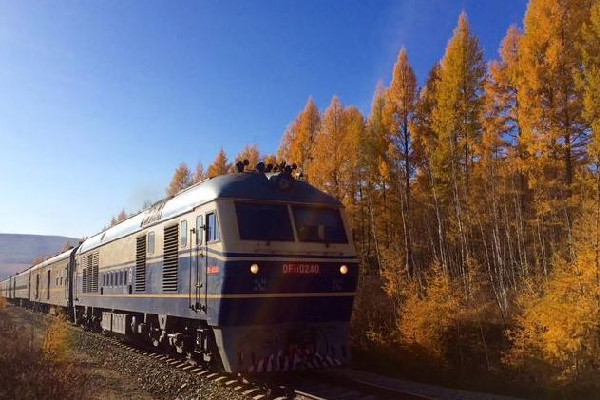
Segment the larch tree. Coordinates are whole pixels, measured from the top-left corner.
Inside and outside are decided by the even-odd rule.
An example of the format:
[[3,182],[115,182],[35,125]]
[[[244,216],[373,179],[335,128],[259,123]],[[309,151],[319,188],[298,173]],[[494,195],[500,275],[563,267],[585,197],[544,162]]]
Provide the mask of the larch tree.
[[516,238],[516,257],[524,270],[525,275],[528,268],[528,259],[526,245],[526,222],[530,217],[529,185],[527,179],[526,170],[527,156],[526,141],[523,137],[523,129],[519,119],[519,90],[523,77],[521,65],[521,53],[523,32],[515,26],[510,26],[501,44],[499,51],[500,59],[489,63],[489,78],[486,83],[486,109],[484,147],[494,152],[496,156],[505,158],[508,163],[503,163],[506,189],[504,194],[512,204],[509,208],[514,212],[510,218],[514,227],[509,227],[513,232],[512,236]]
[[277,152],[277,160],[289,160],[293,159],[292,148],[296,140],[297,134],[297,121],[295,120],[288,125],[285,131],[282,136]]
[[248,168],[250,169],[254,169],[256,165],[261,159],[260,152],[257,144],[250,145],[246,145],[235,158],[235,162],[241,161],[248,160],[249,163]]
[[411,210],[411,181],[414,170],[412,156],[411,122],[414,116],[417,96],[417,82],[415,74],[409,62],[406,50],[403,48],[399,53],[393,72],[391,83],[387,93],[385,108],[391,131],[391,139],[393,152],[390,158],[394,160],[394,172],[398,175],[397,194],[402,204],[400,213],[403,230],[404,253],[406,273],[412,277],[414,273],[414,266],[412,256],[411,221],[412,217]]
[[317,133],[319,132],[320,126],[320,113],[312,97],[310,97],[304,109],[298,117],[297,122],[297,134],[292,149],[292,159],[287,162],[298,164],[296,165],[303,171],[307,171],[313,158],[313,147]]
[[173,196],[182,190],[186,188],[192,184],[192,179],[190,171],[186,163],[184,162],[179,165],[176,169],[173,176],[171,181],[166,191],[167,196]]
[[573,211],[576,199],[572,198],[575,169],[585,160],[588,129],[582,114],[583,104],[583,94],[577,87],[575,78],[581,66],[581,53],[579,49],[582,41],[581,28],[589,17],[590,0],[531,0],[524,19],[524,33],[521,43],[520,67],[522,74],[518,92],[519,120],[523,130],[523,142],[528,159],[525,164],[528,178],[536,199],[535,205],[540,228],[539,235],[545,238],[537,257],[546,272],[546,262],[554,248],[562,248],[563,237],[567,237],[566,251],[571,253]]
[[591,10],[589,22],[583,26],[583,35],[581,43],[581,48],[584,68],[579,80],[580,84],[580,89],[583,93],[584,109],[584,116],[591,129],[591,135],[590,152],[596,165],[600,165],[600,2],[596,1]]
[[481,141],[483,104],[483,88],[485,73],[485,66],[482,49],[478,40],[471,32],[465,11],[459,17],[457,27],[447,46],[445,54],[440,64],[440,77],[437,86],[437,99],[432,114],[432,125],[437,137],[437,148],[432,154],[431,167],[441,190],[449,204],[448,215],[453,215],[452,221],[459,245],[460,252],[454,257],[460,267],[462,275],[466,276],[464,269],[470,252],[470,245],[468,227],[471,184],[470,180],[473,167],[478,157],[477,150]]
[[389,188],[391,178],[390,171],[389,149],[391,145],[391,138],[389,124],[385,111],[386,107],[386,89],[380,81],[375,90],[371,106],[371,112],[367,124],[366,132],[369,136],[368,145],[366,153],[367,158],[369,186],[367,192],[367,200],[369,205],[370,229],[379,266],[382,267],[380,241],[387,247],[391,241],[390,231],[392,223],[390,219],[391,214],[388,206]]
[[348,177],[350,169],[348,159],[353,150],[352,141],[348,134],[345,118],[345,111],[338,97],[334,96],[329,106],[324,112],[319,133],[317,135],[313,149],[313,160],[308,166],[308,178],[310,182],[341,201],[345,200],[351,193],[351,187]]
[[579,77],[580,88],[584,96],[584,116],[591,129],[591,139],[589,145],[591,168],[591,173],[585,175],[592,181],[589,185],[593,188],[589,191],[593,193],[591,201],[595,210],[594,227],[596,234],[591,236],[595,254],[594,263],[597,271],[600,271],[600,1],[596,1],[591,10],[589,22],[583,26],[582,54],[584,70]]
[[293,123],[289,126],[284,135],[278,151],[278,156],[281,161],[285,161],[290,164],[295,163],[305,175],[306,174],[313,159],[313,148],[315,140],[320,128],[320,113],[312,97],[309,97],[307,103],[302,112],[298,115]]
[[127,215],[124,209],[122,209],[120,213],[119,213],[117,217],[117,221],[118,223],[123,221],[127,219]]
[[440,67],[437,63],[430,71],[424,87],[420,91],[417,101],[414,116],[411,122],[411,128],[413,144],[413,163],[416,169],[414,189],[421,202],[427,204],[426,212],[432,210],[436,218],[428,218],[428,213],[421,219],[421,223],[430,238],[430,245],[425,246],[426,251],[417,257],[421,262],[421,266],[426,265],[436,259],[445,267],[447,266],[446,235],[445,219],[442,213],[441,205],[436,187],[436,180],[432,168],[433,155],[437,149],[438,136],[433,127],[433,111],[436,107],[437,101],[437,89],[440,77]]
[[213,178],[220,175],[227,174],[231,167],[231,163],[228,162],[227,154],[225,152],[223,148],[221,148],[215,159],[212,164],[208,167],[207,174],[209,178]]
[[202,162],[199,162],[196,167],[196,168],[192,177],[192,183],[198,183],[206,179],[207,178],[207,174],[205,170],[204,169]]
[[520,77],[519,60],[519,45],[522,34],[518,28],[512,26],[508,30],[499,50],[499,59],[489,63],[489,73],[485,82],[485,101],[483,121],[483,131],[480,148],[480,158],[476,172],[477,186],[483,189],[475,193],[474,206],[477,223],[480,227],[479,240],[488,251],[481,261],[487,268],[489,277],[494,289],[497,303],[503,316],[507,315],[509,307],[510,286],[516,287],[515,270],[520,276],[527,275],[526,236],[524,211],[526,207],[525,201],[526,187],[525,176],[522,172],[521,129],[518,122],[517,103],[518,81]]
[[[511,26],[508,30],[499,50],[500,59],[490,62],[488,78],[485,83],[485,126],[483,141],[483,147],[490,151],[494,157],[501,157],[512,156],[518,164],[521,158],[520,143],[521,128],[518,121],[518,104],[517,97],[519,80],[521,77],[519,64],[520,46],[522,35],[521,30],[515,26]],[[506,153],[506,147],[511,148],[510,155]]]
[[346,185],[348,194],[345,199],[345,204],[350,215],[353,216],[353,230],[360,224],[357,208],[359,207],[358,201],[362,176],[361,173],[361,158],[359,149],[362,144],[364,139],[365,121],[361,112],[354,106],[345,107],[343,114],[344,136],[344,142],[348,151],[340,167],[340,171],[342,178]]

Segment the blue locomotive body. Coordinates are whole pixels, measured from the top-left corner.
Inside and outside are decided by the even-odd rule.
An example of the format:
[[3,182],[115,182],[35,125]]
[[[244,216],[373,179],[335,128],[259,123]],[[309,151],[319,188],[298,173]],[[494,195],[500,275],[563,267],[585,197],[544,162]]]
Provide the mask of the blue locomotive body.
[[[295,369],[339,365],[348,361],[347,341],[349,324],[358,276],[358,264],[340,202],[302,181],[295,181],[288,172],[270,175],[260,172],[223,175],[198,184],[88,239],[60,260],[70,259],[66,275],[69,280],[65,307],[76,320],[93,328],[146,339],[158,346],[166,346],[204,361],[222,365],[225,370],[235,372],[251,372]],[[2,294],[9,292],[6,282],[0,282]],[[44,303],[44,298],[34,298],[32,303]],[[55,282],[48,272],[48,285]]]

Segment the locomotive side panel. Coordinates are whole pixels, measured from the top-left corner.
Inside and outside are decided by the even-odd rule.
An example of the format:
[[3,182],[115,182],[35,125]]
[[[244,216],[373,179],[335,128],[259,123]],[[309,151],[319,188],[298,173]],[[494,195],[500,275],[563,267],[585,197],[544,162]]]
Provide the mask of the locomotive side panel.
[[[202,224],[206,214],[214,213],[216,208],[215,203],[209,203],[181,216],[152,225],[126,236],[77,254],[77,270],[75,276],[75,306],[147,314],[161,314],[190,319],[205,319],[212,314],[198,311],[190,307],[206,298],[200,293],[215,285],[207,284],[203,266],[207,263],[207,251],[221,247],[221,240],[205,242]],[[89,274],[93,254],[97,254],[98,262],[98,277]],[[97,290],[87,282],[98,280]],[[198,235],[203,237],[198,241]]]

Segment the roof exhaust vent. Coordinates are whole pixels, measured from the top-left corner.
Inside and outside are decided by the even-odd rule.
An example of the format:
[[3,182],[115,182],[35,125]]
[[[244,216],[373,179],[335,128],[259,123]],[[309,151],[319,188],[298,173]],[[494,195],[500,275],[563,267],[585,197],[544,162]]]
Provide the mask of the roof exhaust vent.
[[236,164],[236,168],[238,173],[242,173],[247,165],[249,165],[249,161],[246,159],[242,160],[244,161],[238,161]]

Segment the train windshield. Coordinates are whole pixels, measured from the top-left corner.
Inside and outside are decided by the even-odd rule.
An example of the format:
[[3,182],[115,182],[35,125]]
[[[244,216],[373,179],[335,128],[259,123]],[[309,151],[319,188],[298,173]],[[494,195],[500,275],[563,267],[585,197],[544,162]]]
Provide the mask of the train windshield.
[[347,243],[347,238],[342,219],[338,209],[309,206],[297,206],[292,206],[295,224],[299,240],[305,242],[343,243]]
[[239,235],[242,240],[286,241],[294,241],[294,236],[288,211],[287,205],[277,204],[249,203],[241,202],[236,202],[235,204],[238,222]]

